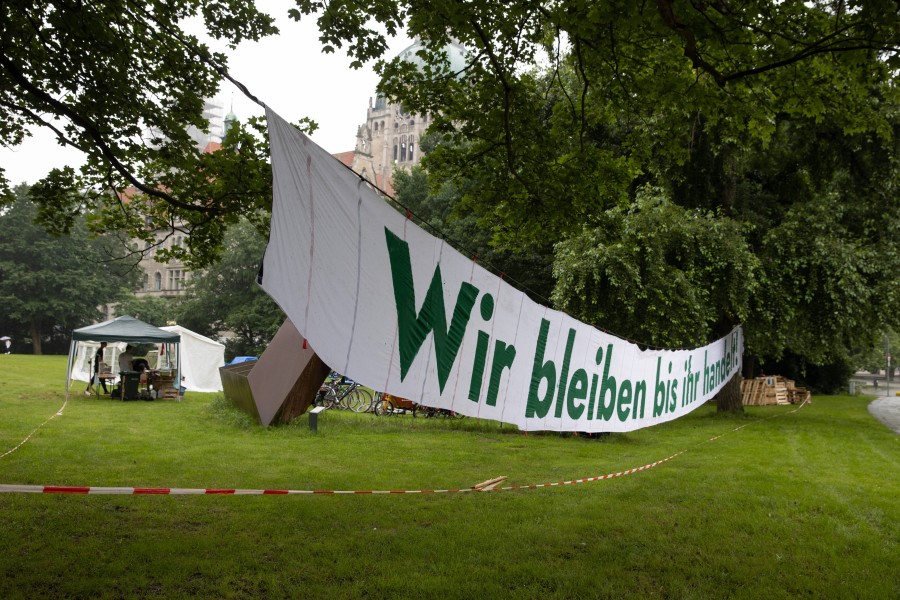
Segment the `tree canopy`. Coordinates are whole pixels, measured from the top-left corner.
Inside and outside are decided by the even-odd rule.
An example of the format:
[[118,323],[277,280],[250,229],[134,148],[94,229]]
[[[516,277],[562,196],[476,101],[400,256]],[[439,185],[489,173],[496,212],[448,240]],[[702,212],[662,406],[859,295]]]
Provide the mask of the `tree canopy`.
[[[361,15],[404,22],[426,45],[416,64],[398,59],[382,62],[383,90],[413,112],[436,114],[431,132],[441,139],[424,160],[435,193],[449,182],[466,182],[456,212],[469,214],[491,230],[497,248],[522,249],[553,241],[555,304],[587,322],[648,344],[669,346],[701,343],[744,322],[750,353],[769,361],[788,355],[816,365],[846,358],[847,350],[897,322],[900,206],[896,203],[900,13],[892,2],[660,2],[430,3],[426,12],[416,3],[385,0],[371,8],[300,1],[301,13],[318,14],[324,41],[361,58],[377,52],[379,33],[367,27]],[[442,48],[453,37],[471,50],[465,70],[451,73]]]
[[227,231],[221,260],[203,271],[196,273],[189,283],[187,297],[180,304],[179,323],[202,334],[215,338],[220,331],[230,331],[235,335],[225,340],[226,346],[226,355],[229,360],[237,355],[260,355],[286,318],[280,308],[255,282],[267,241],[249,221],[242,219]]
[[[175,0],[74,2],[13,0],[0,5],[0,143],[14,147],[37,126],[54,131],[60,144],[70,145],[85,153],[87,161],[80,173],[61,165],[34,187],[33,194],[41,209],[41,220],[53,232],[67,232],[87,205],[101,217],[90,224],[95,233],[125,228],[137,238],[147,234],[147,218],[157,227],[180,226],[195,240],[192,261],[202,265],[213,259],[226,225],[244,213],[271,202],[265,188],[260,195],[255,174],[260,157],[233,152],[217,157],[200,153],[186,128],[209,129],[202,115],[204,99],[214,97],[227,73],[226,56],[212,51],[183,29],[185,18],[201,17],[210,35],[234,45],[277,33],[271,17],[259,11],[253,3],[235,1]],[[135,190],[128,198],[122,194],[129,186]],[[7,180],[0,170],[0,187]]]
[[63,351],[68,343],[72,329],[85,326],[100,319],[101,315],[98,306],[115,302],[131,293],[138,281],[138,272],[130,269],[121,259],[123,247],[111,238],[98,238],[87,235],[82,219],[77,220],[68,236],[52,236],[34,222],[38,210],[29,197],[27,187],[19,185],[15,190],[16,202],[0,216],[0,330],[18,340],[30,339],[34,354],[41,354],[47,342],[53,350]]
[[[871,332],[897,323],[900,210],[896,201],[900,12],[891,0],[657,2],[495,2],[376,0],[364,3],[296,0],[293,19],[317,18],[324,49],[347,51],[360,65],[375,58],[382,91],[413,112],[432,114],[435,142],[425,161],[434,191],[453,185],[455,211],[490,232],[490,244],[498,251],[552,253],[556,303],[584,320],[650,344],[692,344],[744,321],[750,350],[761,358],[795,354],[819,363],[834,359]],[[80,175],[62,168],[33,189],[46,223],[65,231],[87,206],[100,208],[93,230],[115,227],[146,236],[145,214],[159,224],[182,222],[191,236],[189,257],[197,267],[214,261],[227,229],[241,214],[253,218],[269,202],[265,143],[239,127],[216,155],[201,156],[183,132],[186,125],[202,126],[199,108],[227,73],[224,57],[212,53],[180,29],[180,19],[202,14],[210,33],[233,43],[276,33],[270,18],[245,2],[153,1],[146,3],[4,3],[0,38],[0,142],[15,145],[30,125],[48,127],[89,154],[89,163]],[[425,44],[416,63],[386,57],[387,36],[402,28]],[[470,49],[465,69],[454,73],[442,50],[453,39]],[[128,200],[117,194],[129,184],[142,192]]]

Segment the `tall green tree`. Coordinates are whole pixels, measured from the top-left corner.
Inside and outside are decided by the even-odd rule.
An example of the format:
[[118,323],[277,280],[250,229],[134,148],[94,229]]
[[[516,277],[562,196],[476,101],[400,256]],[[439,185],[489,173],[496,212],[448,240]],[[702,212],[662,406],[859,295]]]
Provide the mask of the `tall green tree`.
[[241,220],[227,231],[221,260],[207,269],[195,274],[188,286],[188,298],[183,302],[180,324],[199,333],[212,337],[223,331],[233,332],[234,337],[226,339],[226,356],[228,360],[238,355],[258,355],[262,353],[286,317],[279,307],[255,282],[265,249],[267,238],[247,220]]
[[[425,164],[438,183],[451,182],[463,193],[456,208],[490,230],[492,248],[511,251],[556,244],[557,300],[590,322],[633,323],[589,302],[584,289],[610,289],[611,270],[595,269],[569,252],[649,239],[645,228],[664,217],[675,219],[671,236],[617,256],[633,275],[631,290],[672,284],[659,274],[674,273],[690,299],[665,307],[673,324],[692,322],[706,305],[713,309],[695,335],[716,334],[743,319],[750,351],[764,359],[794,352],[820,363],[834,358],[866,330],[895,324],[895,278],[897,257],[896,208],[897,71],[900,66],[900,14],[891,0],[696,2],[495,2],[385,0],[343,3],[297,0],[293,18],[317,17],[325,50],[345,49],[358,63],[386,57],[386,35],[403,28],[426,43],[416,64],[397,59],[378,63],[383,91],[414,112],[434,114],[433,130],[442,137]],[[46,221],[65,231],[83,207],[84,189],[101,218],[93,224],[99,232],[108,224],[140,233],[143,211],[165,224],[182,219],[196,240],[189,255],[198,267],[214,260],[227,228],[242,214],[253,216],[268,200],[262,147],[250,137],[204,163],[179,131],[187,123],[198,124],[199,104],[225,73],[224,62],[178,30],[179,18],[202,13],[211,32],[234,42],[274,33],[270,20],[247,3],[144,3],[4,3],[0,29],[0,134],[7,145],[17,143],[26,125],[55,126],[42,115],[62,116],[61,138],[83,146],[92,158],[80,176],[61,169],[34,189]],[[471,49],[466,68],[452,73],[442,49],[452,37]],[[146,205],[117,200],[126,182],[141,191]],[[693,218],[721,230],[708,238],[698,235]],[[678,343],[687,330],[674,326],[659,344]],[[146,119],[159,134],[147,145],[141,139]],[[626,297],[638,304],[661,293],[649,294]],[[602,229],[608,225],[621,234],[618,242]]]
[[[250,215],[271,203],[268,185],[259,190],[257,170],[266,164],[247,147],[247,153],[223,152],[216,157],[201,154],[186,130],[190,126],[206,131],[209,126],[202,115],[204,99],[214,97],[228,74],[226,56],[212,51],[184,29],[186,19],[202,20],[208,34],[234,47],[243,40],[255,40],[278,33],[271,17],[259,11],[254,4],[233,0],[152,0],[144,2],[109,0],[87,2],[11,0],[0,3],[0,145],[16,146],[35,128],[51,129],[59,142],[85,152],[87,163],[79,172],[61,165],[35,186],[34,194],[43,224],[54,232],[69,232],[87,202],[97,217],[89,224],[94,232],[126,230],[134,237],[147,236],[146,218],[157,227],[179,224],[193,239],[188,261],[199,267],[211,262],[220,248],[225,228],[242,214]],[[6,180],[0,168],[0,192]]]
[[162,327],[167,325],[171,322],[179,322],[183,304],[180,298],[166,298],[147,296],[135,296],[131,295],[122,299],[115,309],[118,315],[129,315],[156,327]]
[[[882,1],[694,3],[654,2],[459,3],[440,0],[425,7],[400,0],[336,6],[305,0],[296,15],[317,14],[324,41],[361,58],[378,53],[382,39],[362,15],[393,24],[403,23],[426,44],[416,64],[398,59],[382,63],[382,90],[413,111],[436,114],[432,127],[442,140],[424,160],[436,186],[464,178],[468,182],[459,207],[493,230],[492,243],[501,248],[523,248],[548,239],[555,242],[556,302],[584,320],[647,343],[673,345],[702,343],[744,322],[749,353],[767,361],[794,354],[815,365],[842,359],[854,342],[896,321],[898,239],[896,229],[898,92],[894,76],[900,63],[900,16],[895,3]],[[453,74],[442,49],[452,37],[471,49],[466,68]],[[739,409],[739,397],[733,385],[719,406]]]
[[543,240],[526,248],[500,248],[493,243],[493,231],[490,224],[480,222],[473,213],[460,209],[466,183],[464,179],[441,182],[435,191],[430,188],[426,171],[418,166],[408,171],[398,170],[394,173],[393,184],[399,204],[410,211],[434,235],[444,238],[459,251],[471,255],[478,263],[502,276],[540,303],[547,303],[553,289],[552,267],[553,255],[553,240]]
[[102,317],[99,306],[115,302],[132,292],[138,281],[138,274],[122,260],[121,247],[111,239],[88,236],[82,219],[77,220],[68,236],[55,237],[35,223],[37,208],[31,200],[26,186],[20,185],[15,188],[16,202],[0,215],[0,324],[0,328],[16,339],[30,338],[33,353],[41,354],[46,343],[59,352],[61,342],[68,342],[72,329],[88,325]]

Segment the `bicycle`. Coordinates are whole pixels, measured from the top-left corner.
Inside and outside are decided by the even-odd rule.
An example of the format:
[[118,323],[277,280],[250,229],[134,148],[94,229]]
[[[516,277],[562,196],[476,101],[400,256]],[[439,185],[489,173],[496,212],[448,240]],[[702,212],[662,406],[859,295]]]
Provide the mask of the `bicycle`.
[[366,412],[372,409],[374,402],[370,391],[361,387],[358,383],[333,371],[320,388],[314,403],[327,409],[336,407],[357,412]]
[[412,411],[415,407],[415,403],[406,399],[382,392],[376,392],[373,402],[375,414],[379,416],[389,416],[395,414],[405,414]]

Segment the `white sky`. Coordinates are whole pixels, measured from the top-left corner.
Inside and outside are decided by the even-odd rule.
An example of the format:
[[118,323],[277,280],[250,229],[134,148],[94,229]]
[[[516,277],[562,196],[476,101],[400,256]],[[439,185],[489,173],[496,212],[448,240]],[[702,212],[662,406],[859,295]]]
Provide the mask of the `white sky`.
[[[291,123],[308,116],[319,123],[319,130],[311,136],[314,141],[331,153],[354,150],[357,127],[365,121],[369,97],[374,97],[378,80],[369,64],[359,71],[349,68],[351,60],[341,49],[330,55],[322,54],[314,17],[307,17],[300,24],[287,17],[287,10],[294,5],[290,0],[258,0],[257,6],[275,17],[281,33],[257,43],[245,42],[233,51],[209,42],[212,49],[225,52],[229,58],[229,71],[232,77],[246,86],[249,91]],[[78,168],[83,161],[81,152],[67,147],[61,147],[50,131],[34,130],[33,136],[16,148],[0,147],[0,162],[12,186],[24,182],[31,184],[45,176],[51,169],[68,165]],[[262,116],[265,111],[228,82],[224,82],[218,98],[224,106],[223,116],[232,109],[241,122],[254,115]],[[390,42],[390,55],[394,56],[413,42],[407,37],[402,36]]]

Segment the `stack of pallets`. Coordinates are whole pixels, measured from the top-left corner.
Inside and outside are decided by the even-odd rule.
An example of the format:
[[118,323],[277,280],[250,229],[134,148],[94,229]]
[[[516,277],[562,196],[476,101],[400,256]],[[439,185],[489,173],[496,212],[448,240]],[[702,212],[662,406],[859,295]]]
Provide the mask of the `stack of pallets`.
[[777,405],[797,404],[809,401],[811,394],[806,388],[796,386],[794,381],[780,376],[767,376],[750,379],[743,379],[742,384],[742,394],[744,406]]

